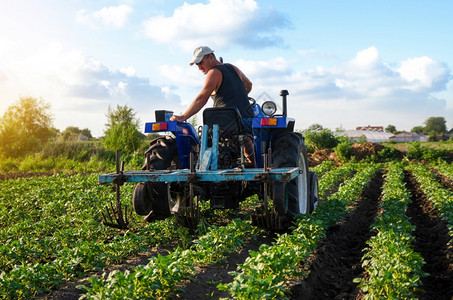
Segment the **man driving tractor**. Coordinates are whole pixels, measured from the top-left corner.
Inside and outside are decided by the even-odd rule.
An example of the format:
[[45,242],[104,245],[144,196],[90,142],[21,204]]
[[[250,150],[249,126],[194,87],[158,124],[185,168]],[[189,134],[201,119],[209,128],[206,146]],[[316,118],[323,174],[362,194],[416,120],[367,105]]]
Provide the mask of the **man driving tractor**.
[[[193,55],[190,65],[196,64],[201,72],[207,76],[201,91],[195,98],[186,111],[181,115],[173,115],[170,120],[181,122],[185,121],[192,116],[200,111],[206,104],[210,96],[213,100],[213,107],[237,108],[243,119],[253,118],[254,114],[248,98],[248,94],[252,89],[252,83],[239,68],[231,64],[225,64],[217,59],[212,49],[206,46],[200,46],[195,49]],[[253,142],[252,137],[247,137],[244,141],[244,153],[247,160],[247,165],[251,167],[256,167]],[[247,133],[251,134],[251,125],[244,121],[244,128]]]

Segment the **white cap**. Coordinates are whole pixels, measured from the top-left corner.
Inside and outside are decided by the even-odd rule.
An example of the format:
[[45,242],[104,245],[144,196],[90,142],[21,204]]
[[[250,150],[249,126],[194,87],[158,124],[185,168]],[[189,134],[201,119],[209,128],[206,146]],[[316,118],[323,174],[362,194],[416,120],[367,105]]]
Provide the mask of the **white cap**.
[[194,64],[198,63],[202,60],[205,55],[213,53],[215,51],[210,48],[206,46],[200,46],[195,49],[193,53],[193,57],[190,63],[191,67]]

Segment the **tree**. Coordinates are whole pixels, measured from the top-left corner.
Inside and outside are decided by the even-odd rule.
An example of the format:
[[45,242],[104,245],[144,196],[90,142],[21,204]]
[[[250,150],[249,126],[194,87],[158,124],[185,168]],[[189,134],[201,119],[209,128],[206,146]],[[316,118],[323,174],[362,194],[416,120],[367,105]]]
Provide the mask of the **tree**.
[[17,157],[35,151],[46,142],[49,138],[53,137],[56,131],[52,126],[53,119],[50,110],[50,104],[41,99],[37,99],[32,97],[24,97],[9,107],[0,120],[0,151],[5,155],[11,157]]
[[60,134],[60,138],[65,141],[67,141],[77,139],[81,137],[81,136],[85,136],[90,139],[92,138],[91,131],[87,128],[81,130],[80,128],[73,126],[69,126]]
[[140,122],[132,108],[130,108],[126,105],[123,106],[117,105],[115,110],[113,110],[109,105],[106,115],[107,119],[107,123],[105,124],[107,132],[110,128],[111,128],[118,124],[123,124],[132,125],[137,128],[139,127],[139,122]]
[[312,131],[321,131],[323,128],[323,126],[317,123],[310,125],[307,130]]
[[105,137],[103,143],[106,148],[113,151],[117,149],[130,154],[136,151],[142,143],[143,135],[138,131],[139,123],[140,122],[132,108],[130,108],[126,105],[122,106],[118,105],[115,111],[109,107],[106,114],[107,120],[105,133]]
[[312,152],[317,149],[334,148],[340,142],[331,130],[322,128],[322,126],[318,124],[314,124],[304,131],[303,134],[306,140],[305,144],[309,147],[308,152]]
[[420,134],[423,134],[424,130],[424,127],[422,126],[416,126],[412,128],[411,131],[412,132]]
[[93,137],[90,130],[87,128],[85,128],[81,130],[81,134],[82,136],[86,136],[87,138],[92,139]]
[[444,117],[429,117],[425,122],[425,126],[426,124],[424,131],[425,134],[444,134],[446,131],[446,121]]
[[397,132],[396,127],[393,125],[388,125],[385,129],[385,131],[391,133],[396,134]]

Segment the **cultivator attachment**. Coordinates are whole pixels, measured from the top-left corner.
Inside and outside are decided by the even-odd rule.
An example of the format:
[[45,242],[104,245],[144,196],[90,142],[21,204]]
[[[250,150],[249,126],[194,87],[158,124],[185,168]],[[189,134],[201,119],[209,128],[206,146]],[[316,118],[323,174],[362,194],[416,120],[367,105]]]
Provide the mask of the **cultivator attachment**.
[[120,187],[124,182],[121,180],[124,167],[123,163],[120,168],[119,149],[116,152],[116,169],[117,179],[113,180],[116,197],[115,206],[111,201],[110,206],[106,206],[105,214],[101,211],[103,218],[103,224],[112,227],[122,229],[127,229],[130,222],[132,212],[133,211],[129,210],[129,215],[127,206],[124,207],[124,213],[120,199]]
[[[175,216],[176,221],[180,224],[187,228],[196,229],[199,223],[200,211],[198,200],[198,196],[194,196],[194,183],[192,182],[196,176],[194,161],[194,157],[193,153],[190,153],[190,160],[189,165],[190,167],[188,185],[188,194],[185,198],[188,203],[183,203],[186,205],[183,207],[173,207],[172,210]],[[179,206],[180,203],[176,204]]]
[[[269,207],[270,182],[267,180],[263,180],[263,205],[257,208],[255,212],[251,217],[252,221],[252,224],[260,227],[275,231],[280,231],[287,228],[287,216],[282,216],[275,211],[274,207]],[[263,154],[263,166],[264,178],[268,177],[268,175],[271,165],[270,156],[271,158],[271,149],[269,149],[267,154]]]
[[[268,199],[271,183],[276,182],[289,182],[301,174],[299,167],[270,168],[270,153],[263,154],[264,168],[243,168],[217,169],[218,151],[218,126],[214,124],[212,147],[207,147],[207,137],[203,137],[196,169],[192,154],[189,169],[179,169],[153,170],[124,172],[119,165],[119,155],[117,151],[117,173],[111,174],[99,175],[99,183],[114,183],[116,191],[116,205],[111,204],[104,216],[104,224],[114,227],[123,229],[128,227],[129,221],[127,206],[123,212],[120,200],[120,186],[126,182],[141,182],[164,183],[168,186],[174,183],[183,183],[187,189],[180,195],[181,199],[170,204],[170,209],[179,223],[189,228],[196,228],[199,222],[199,195],[200,191],[194,192],[196,188],[210,183],[215,184],[225,182],[247,182],[252,181],[263,187],[263,206],[258,210],[253,218],[256,224],[269,229],[278,230],[285,228],[286,218],[278,214],[273,207],[269,208]],[[206,127],[203,131],[204,136],[208,131]]]

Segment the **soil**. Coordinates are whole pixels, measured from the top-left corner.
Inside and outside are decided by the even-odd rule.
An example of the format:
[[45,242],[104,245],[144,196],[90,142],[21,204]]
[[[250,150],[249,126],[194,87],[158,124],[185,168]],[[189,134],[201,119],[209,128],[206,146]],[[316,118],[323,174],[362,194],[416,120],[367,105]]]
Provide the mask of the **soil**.
[[275,240],[270,236],[261,236],[247,244],[245,247],[234,253],[228,258],[227,262],[208,267],[200,268],[198,274],[193,278],[191,282],[186,282],[186,285],[183,287],[184,291],[178,294],[173,298],[178,299],[192,300],[207,299],[213,299],[228,298],[232,296],[226,291],[219,291],[216,286],[221,283],[229,283],[233,281],[233,277],[227,272],[235,271],[238,265],[243,263],[248,256],[250,250],[257,252],[261,244],[270,244]]
[[[139,265],[146,265],[152,257],[159,255],[165,255],[173,249],[169,246],[155,249],[151,249],[136,256],[124,260],[124,262],[120,264],[111,265],[103,269],[103,271],[95,273],[86,278],[101,277],[104,272],[107,275],[114,270],[118,270],[123,272]],[[77,300],[84,294],[83,290],[77,288],[78,285],[83,285],[90,286],[82,279],[78,279],[67,283],[59,287],[58,289],[40,297],[37,299],[44,300],[55,300],[59,299],[64,300]]]
[[312,256],[310,266],[311,271],[307,279],[303,280],[302,283],[295,286],[291,289],[291,299],[355,299],[359,292],[357,284],[353,282],[353,279],[360,276],[364,272],[361,266],[361,260],[366,241],[371,237],[370,225],[372,224],[377,213],[380,193],[383,181],[382,178],[382,173],[378,173],[374,177],[363,193],[360,201],[352,212],[348,215],[344,221],[329,228],[326,238],[315,253]]
[[416,226],[414,234],[415,237],[414,250],[421,253],[426,263],[422,270],[430,275],[422,279],[424,292],[417,293],[418,299],[452,299],[453,293],[453,246],[446,246],[450,238],[446,224],[439,216],[432,204],[423,193],[415,179],[411,173],[406,173],[406,183],[412,194],[412,202],[407,210],[407,214],[411,219],[411,223]]
[[341,164],[338,159],[335,153],[332,149],[320,149],[322,150],[317,150],[316,149],[314,153],[309,153],[307,154],[309,162],[309,167],[313,167],[320,164],[324,161],[333,161],[337,167]]
[[[357,161],[363,160],[369,156],[373,155],[377,155],[379,151],[383,150],[385,147],[384,145],[368,142],[366,143],[357,143],[352,145],[352,156],[354,156]],[[333,149],[322,149],[320,150],[316,149],[314,153],[309,153],[307,154],[309,162],[309,166],[313,167],[325,161],[333,161],[337,167],[340,163],[337,156]]]
[[12,179],[23,178],[35,177],[46,176],[51,176],[57,173],[53,172],[10,172],[8,173],[0,173],[0,180]]

